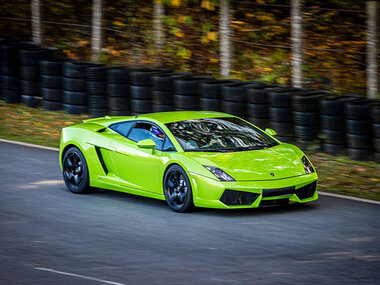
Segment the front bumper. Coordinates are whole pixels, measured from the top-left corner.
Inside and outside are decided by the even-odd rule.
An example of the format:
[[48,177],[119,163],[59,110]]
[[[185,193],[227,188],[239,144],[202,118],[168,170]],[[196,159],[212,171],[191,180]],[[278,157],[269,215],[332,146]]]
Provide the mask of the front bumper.
[[[261,206],[266,206],[268,205],[302,203],[312,201],[318,199],[317,188],[318,177],[316,173],[302,175],[290,178],[261,181],[239,181],[223,182],[200,175],[194,173],[190,173],[193,190],[193,195],[194,205],[198,207],[219,208],[223,209],[244,208],[255,208]],[[223,196],[226,190],[239,191],[246,193],[254,193],[248,195],[244,205],[234,205],[226,203],[226,194]]]

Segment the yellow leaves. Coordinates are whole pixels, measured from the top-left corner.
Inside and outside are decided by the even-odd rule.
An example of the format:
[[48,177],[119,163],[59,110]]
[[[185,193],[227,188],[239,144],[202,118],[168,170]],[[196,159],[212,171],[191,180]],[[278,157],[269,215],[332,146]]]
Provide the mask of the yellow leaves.
[[181,6],[180,5],[180,0],[171,0],[171,5],[177,7]]
[[177,56],[178,55],[185,59],[190,59],[192,55],[192,54],[191,50],[189,50],[183,47],[179,47],[177,52]]
[[78,40],[78,45],[79,47],[83,47],[87,45],[88,43],[89,45],[89,41],[85,40],[80,40],[79,42]]
[[274,70],[271,68],[266,66],[262,68],[262,71],[266,73],[272,72]]
[[237,25],[242,24],[246,23],[242,21],[238,21],[234,20],[236,21],[231,21],[231,23],[235,24],[239,24]]
[[215,32],[208,32],[207,35],[207,39],[212,41],[216,41],[217,39],[217,33]]
[[215,6],[212,4],[210,0],[202,0],[201,4],[201,8],[207,9],[208,10],[213,11],[215,10]]
[[119,21],[115,21],[114,20],[113,25],[121,27],[125,26],[125,24]]
[[178,37],[184,38],[182,37],[184,37],[184,33],[180,32],[176,32],[174,35]]
[[209,61],[211,63],[218,63],[218,59],[216,58],[210,58]]
[[72,58],[77,58],[77,56],[69,50],[65,49],[63,51],[64,55],[65,53],[67,57]]

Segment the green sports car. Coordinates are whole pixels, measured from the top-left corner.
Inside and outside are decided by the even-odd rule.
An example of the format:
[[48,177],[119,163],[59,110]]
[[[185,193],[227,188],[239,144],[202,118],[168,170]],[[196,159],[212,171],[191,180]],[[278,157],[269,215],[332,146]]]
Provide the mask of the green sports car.
[[232,115],[217,112],[199,111],[183,111],[177,112],[154,113],[127,117],[106,117],[86,120],[82,123],[63,128],[60,145],[60,163],[65,183],[69,190],[75,193],[87,193],[93,188],[104,188],[158,199],[166,200],[170,208],[177,212],[189,211],[194,207],[202,207],[228,209],[245,208],[274,205],[283,205],[313,201],[317,199],[317,174],[311,163],[302,151],[293,145],[280,142],[273,137],[276,133],[270,129],[262,130],[248,122]]

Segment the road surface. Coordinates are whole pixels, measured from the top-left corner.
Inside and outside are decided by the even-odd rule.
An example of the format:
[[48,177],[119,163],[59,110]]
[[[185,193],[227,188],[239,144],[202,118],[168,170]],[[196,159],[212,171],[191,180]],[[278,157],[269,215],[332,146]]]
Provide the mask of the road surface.
[[58,152],[0,142],[0,284],[198,284],[379,284],[380,276],[380,206],[366,203],[331,197],[321,196],[318,201],[286,209],[275,209],[271,208],[236,211],[201,209],[193,213],[179,214],[172,212],[164,202],[126,194],[109,191],[86,195],[76,195],[67,191],[61,178],[58,160]]

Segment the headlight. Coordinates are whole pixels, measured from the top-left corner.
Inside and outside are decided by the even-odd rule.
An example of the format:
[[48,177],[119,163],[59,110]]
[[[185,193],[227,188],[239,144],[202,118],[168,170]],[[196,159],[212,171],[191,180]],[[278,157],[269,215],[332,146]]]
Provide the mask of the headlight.
[[301,158],[306,174],[309,174],[315,172],[313,167],[310,162],[306,157],[307,156],[303,156],[302,159]]
[[207,166],[204,165],[204,167],[212,173],[221,181],[234,181],[236,180],[229,175],[223,171],[219,168],[215,167]]

